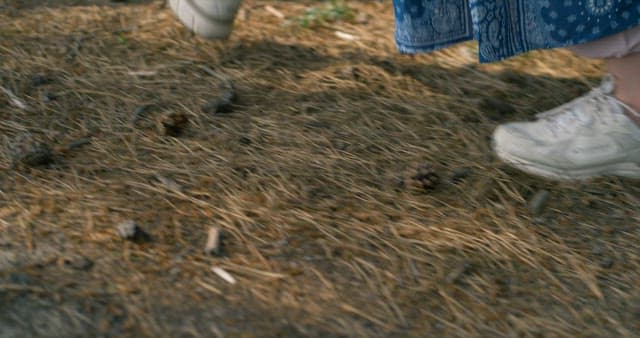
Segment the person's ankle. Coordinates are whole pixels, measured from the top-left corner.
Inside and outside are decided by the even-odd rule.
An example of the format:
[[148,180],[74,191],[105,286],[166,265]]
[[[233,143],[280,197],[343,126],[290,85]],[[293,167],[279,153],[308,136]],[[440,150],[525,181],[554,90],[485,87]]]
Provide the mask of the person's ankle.
[[640,102],[634,102],[634,100],[630,100],[626,99],[625,98],[624,96],[620,96],[616,94],[616,98],[627,105],[626,109],[625,110],[625,114],[634,122],[640,127]]
[[[616,98],[617,98],[632,108],[637,111],[640,111],[640,95],[634,95],[635,91],[631,92],[616,89],[615,94]],[[640,93],[640,89],[638,92]]]

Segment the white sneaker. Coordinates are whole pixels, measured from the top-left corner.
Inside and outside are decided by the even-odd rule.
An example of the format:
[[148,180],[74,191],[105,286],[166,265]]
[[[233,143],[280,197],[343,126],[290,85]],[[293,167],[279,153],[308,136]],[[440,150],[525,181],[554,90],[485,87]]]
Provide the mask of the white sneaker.
[[635,178],[640,178],[640,128],[626,115],[625,111],[640,115],[628,106],[613,96],[614,85],[611,78],[606,78],[602,85],[586,95],[548,112],[539,115],[539,119],[534,122],[512,123],[499,126],[494,133],[493,140],[494,149],[501,160],[526,172],[558,180],[582,180],[602,176],[614,175]]
[[235,17],[242,0],[170,0],[170,6],[175,14],[185,26],[198,35],[210,39],[226,39],[231,33]]

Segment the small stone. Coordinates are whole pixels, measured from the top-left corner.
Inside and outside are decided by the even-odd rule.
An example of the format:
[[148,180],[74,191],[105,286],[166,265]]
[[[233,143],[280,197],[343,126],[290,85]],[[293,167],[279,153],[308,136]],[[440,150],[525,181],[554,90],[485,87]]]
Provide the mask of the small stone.
[[247,9],[243,8],[241,8],[238,12],[237,16],[237,20],[242,21],[247,21],[249,18],[249,12]]
[[135,234],[137,230],[138,226],[134,221],[130,220],[126,220],[118,225],[118,233],[122,238],[126,238],[127,239],[132,238]]
[[34,167],[37,166],[43,166],[49,164],[53,161],[53,156],[51,150],[48,145],[42,143],[38,143],[33,146],[28,152],[23,153],[19,160],[19,161],[25,165]]
[[341,72],[344,77],[348,79],[359,80],[360,80],[361,76],[361,72],[357,67],[349,65],[343,68],[342,68]]
[[594,245],[591,251],[592,254],[595,255],[600,256],[604,254],[605,250],[603,246],[601,245],[595,244],[597,245]]
[[337,150],[342,151],[346,151],[349,147],[350,145],[346,141],[338,139],[336,139],[331,141],[332,146]]
[[605,258],[600,262],[600,266],[605,269],[609,269],[613,267],[614,263],[614,260],[610,258]]
[[131,123],[135,124],[137,121],[144,117],[153,106],[152,104],[145,104],[143,105],[137,106],[133,112],[131,119]]
[[95,263],[86,257],[82,256],[77,256],[75,257],[65,259],[65,264],[74,269],[79,270],[85,271],[91,269]]
[[622,220],[627,219],[628,216],[627,215],[625,211],[621,210],[613,210],[610,214],[611,218],[619,220]]
[[67,144],[66,148],[68,151],[72,151],[82,147],[91,143],[91,138],[87,137],[83,138],[81,138],[73,141]]
[[45,102],[49,102],[54,101],[57,99],[57,95],[55,93],[49,92],[44,92],[42,95],[42,101]]
[[222,95],[206,103],[202,108],[204,113],[213,115],[220,114],[227,114],[232,112],[234,103],[237,101],[237,95],[233,89],[229,89],[224,91]]
[[548,221],[545,217],[537,216],[533,218],[532,223],[533,224],[538,226],[542,226],[546,224]]
[[356,15],[355,21],[360,24],[367,24],[369,20],[369,18],[367,14],[363,12],[361,12]]
[[42,74],[34,74],[31,80],[33,86],[36,87],[48,84],[49,83],[52,81],[50,77],[46,75]]
[[460,168],[455,170],[454,171],[451,179],[453,183],[458,183],[462,181],[471,175],[471,169],[467,168]]
[[117,226],[117,230],[120,237],[124,239],[132,241],[137,243],[148,242],[151,240],[150,235],[144,231],[141,227],[132,220],[125,220]]
[[20,135],[8,143],[8,150],[9,156],[12,162],[13,166],[17,166],[22,165],[30,167],[44,166],[53,162],[53,154],[51,148],[45,143],[38,141],[30,134],[25,133]]
[[539,190],[533,197],[530,201],[528,206],[530,211],[532,215],[537,216],[541,214],[544,210],[546,204],[550,197],[550,192],[546,190]]
[[158,128],[161,135],[168,136],[176,137],[181,135],[184,131],[188,125],[189,121],[188,117],[184,113],[176,112],[170,112],[160,116],[158,120]]
[[205,254],[219,256],[221,252],[221,241],[220,230],[216,227],[211,227],[208,232],[208,238],[204,250]]

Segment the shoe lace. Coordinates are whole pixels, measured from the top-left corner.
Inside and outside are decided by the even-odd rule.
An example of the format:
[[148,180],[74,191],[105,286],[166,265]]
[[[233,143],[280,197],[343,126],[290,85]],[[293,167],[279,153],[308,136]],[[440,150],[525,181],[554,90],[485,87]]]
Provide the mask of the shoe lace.
[[[614,88],[614,83],[612,75],[607,75],[603,80],[600,86],[593,89],[587,94],[569,103],[558,109],[548,112],[541,113],[536,115],[538,119],[547,121],[547,126],[556,137],[559,131],[567,132],[575,129],[576,126],[584,125],[596,119],[606,125],[610,121],[617,122],[619,117],[625,114],[617,114],[614,112],[622,112],[625,110],[632,115],[640,118],[640,112],[636,111],[632,108],[612,95]],[[624,109],[621,110],[611,110],[611,105],[617,105]],[[602,114],[606,111],[613,112],[613,114]]]
[[552,110],[552,111],[540,113],[535,116],[539,119],[546,119],[558,115],[566,113],[569,108],[575,105],[583,103],[590,100],[605,96],[609,96],[609,94],[613,92],[614,85],[613,78],[610,74],[604,77],[604,78],[600,86],[593,88],[590,92],[583,96],[565,105],[565,109]]
[[630,107],[606,92],[596,89],[587,95],[564,108],[542,117],[547,122],[547,126],[556,137],[560,133],[566,134],[574,130],[578,127],[585,126],[593,121],[598,121],[602,124],[617,123],[623,114],[623,109],[617,110],[610,107],[617,105],[623,108],[630,109]]

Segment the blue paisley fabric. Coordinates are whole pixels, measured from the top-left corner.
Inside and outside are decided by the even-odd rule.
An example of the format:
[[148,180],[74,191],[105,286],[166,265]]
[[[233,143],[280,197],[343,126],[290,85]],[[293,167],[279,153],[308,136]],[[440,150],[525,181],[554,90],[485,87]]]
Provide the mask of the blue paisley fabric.
[[598,39],[640,25],[640,0],[394,0],[394,7],[396,27],[395,37],[400,51],[404,53],[422,53],[445,47],[458,42],[475,39],[479,42],[479,57],[481,62],[492,62],[533,50],[571,46]]

